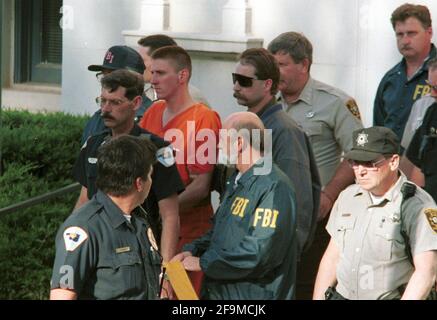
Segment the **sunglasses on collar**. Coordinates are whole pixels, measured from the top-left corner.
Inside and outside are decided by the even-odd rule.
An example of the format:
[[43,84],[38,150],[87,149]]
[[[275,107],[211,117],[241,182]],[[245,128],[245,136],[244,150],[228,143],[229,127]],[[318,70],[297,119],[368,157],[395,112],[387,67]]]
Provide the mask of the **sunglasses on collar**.
[[247,87],[252,87],[253,83],[253,80],[261,80],[254,78],[245,76],[240,74],[234,73],[232,73],[233,84],[235,84],[238,80],[239,85],[242,87],[249,88]]

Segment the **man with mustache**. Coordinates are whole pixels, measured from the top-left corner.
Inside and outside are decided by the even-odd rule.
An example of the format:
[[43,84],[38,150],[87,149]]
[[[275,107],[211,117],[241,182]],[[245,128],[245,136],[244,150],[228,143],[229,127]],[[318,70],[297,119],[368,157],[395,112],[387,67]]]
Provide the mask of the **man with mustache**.
[[[99,147],[113,138],[124,135],[143,136],[151,140],[158,149],[158,161],[153,168],[153,181],[150,194],[143,206],[155,222],[159,221],[160,216],[162,220],[162,231],[160,247],[164,262],[168,260],[175,255],[179,232],[179,219],[178,196],[184,189],[182,182],[176,167],[173,155],[173,150],[169,147],[169,143],[146,130],[140,128],[134,121],[136,111],[141,105],[144,82],[142,75],[121,69],[112,72],[104,77],[101,81],[102,86],[101,95],[95,99],[101,110],[102,117],[107,130],[90,137],[82,148],[73,170],[74,177],[82,186],[81,193],[76,205],[76,209],[88,202],[97,191],[96,185],[97,171],[97,154]],[[155,232],[160,229],[160,224],[156,223]]]
[[[130,47],[117,45],[109,48],[105,54],[102,65],[90,65],[88,68],[89,71],[96,72],[96,78],[100,81],[102,77],[109,74],[115,70],[124,69],[141,74],[146,74],[145,66],[139,53]],[[101,111],[99,108],[92,116],[86,124],[82,136],[81,143],[84,144],[87,139],[91,136],[101,132],[106,129],[105,125],[101,116]],[[141,105],[136,112],[135,122],[138,122],[141,118],[145,111],[153,102],[143,93]]]
[[296,190],[297,214],[297,235],[298,261],[304,248],[309,246],[317,220],[321,187],[318,170],[310,143],[304,131],[298,127],[294,120],[288,117],[281,104],[277,102],[275,96],[278,90],[280,75],[279,68],[272,54],[263,48],[252,48],[243,52],[232,76],[234,95],[240,105],[248,107],[248,111],[257,114],[266,128],[272,130],[272,156],[275,163],[288,177],[294,186],[300,186]]
[[404,4],[396,9],[392,14],[391,18],[391,22],[396,35],[397,47],[403,58],[400,63],[396,65],[385,74],[380,83],[377,91],[374,103],[373,118],[374,125],[379,126],[384,126],[392,129],[401,140],[413,103],[430,92],[430,87],[425,83],[428,75],[427,61],[436,56],[436,48],[431,42],[433,33],[430,12],[426,6],[409,4]]
[[332,210],[327,227],[331,240],[320,264],[313,296],[314,299],[341,300],[390,300],[401,299],[416,300],[429,298],[436,278],[437,264],[437,207],[431,196],[427,192],[408,181],[404,174],[399,169],[399,139],[391,129],[382,126],[356,130],[353,134],[354,147],[345,156],[354,172],[357,181],[340,194]]

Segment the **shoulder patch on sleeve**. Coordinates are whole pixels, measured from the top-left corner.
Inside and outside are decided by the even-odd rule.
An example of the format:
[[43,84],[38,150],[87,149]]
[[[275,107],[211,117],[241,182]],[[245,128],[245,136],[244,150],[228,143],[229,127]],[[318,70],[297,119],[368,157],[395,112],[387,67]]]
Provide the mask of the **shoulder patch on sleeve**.
[[436,234],[437,232],[437,209],[436,209],[428,208],[430,209],[426,209],[424,212],[431,227]]
[[350,99],[346,102],[346,106],[349,111],[358,119],[361,120],[361,117],[359,109],[357,104],[355,100],[354,99]]
[[63,234],[64,241],[66,250],[70,252],[72,252],[79,247],[82,243],[88,239],[88,235],[83,229],[79,227],[74,226],[66,229]]

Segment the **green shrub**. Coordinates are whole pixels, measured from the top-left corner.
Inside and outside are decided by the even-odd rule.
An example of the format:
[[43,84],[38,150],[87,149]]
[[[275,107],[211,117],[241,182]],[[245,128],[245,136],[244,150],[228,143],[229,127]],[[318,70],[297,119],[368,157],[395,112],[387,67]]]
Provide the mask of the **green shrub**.
[[[80,148],[80,137],[87,118],[58,113],[54,114],[35,114],[19,111],[7,111],[2,113],[2,124],[0,131],[4,173],[0,178],[0,208],[52,191],[72,183],[71,170]],[[57,229],[70,213],[78,194],[71,193],[39,205],[0,217],[0,299],[47,299],[49,294],[49,285],[54,256],[54,241]]]

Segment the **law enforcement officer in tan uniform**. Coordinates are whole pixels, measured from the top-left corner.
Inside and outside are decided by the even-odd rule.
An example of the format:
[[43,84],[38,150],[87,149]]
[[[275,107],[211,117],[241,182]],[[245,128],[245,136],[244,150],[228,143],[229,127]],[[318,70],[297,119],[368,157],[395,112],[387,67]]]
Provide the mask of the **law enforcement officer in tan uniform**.
[[319,267],[313,299],[426,299],[433,290],[433,286],[436,278],[437,260],[437,207],[431,196],[422,189],[409,182],[399,168],[399,140],[394,132],[384,126],[358,130],[353,133],[354,146],[350,152],[345,156],[354,171],[357,184],[351,186],[341,193],[332,210],[327,227],[331,240]]
[[310,72],[312,61],[312,43],[302,34],[294,32],[287,32],[280,35],[269,44],[268,49],[275,57],[280,69],[280,80],[279,84],[280,96],[284,109],[288,114],[305,132],[309,138],[313,149],[323,188],[320,200],[319,215],[319,222],[314,239],[313,245],[307,253],[303,255],[298,274],[303,275],[298,277],[297,294],[297,299],[310,299],[317,271],[318,264],[329,241],[329,237],[325,230],[326,218],[339,193],[354,182],[353,170],[346,163],[341,163],[341,156],[343,152],[347,152],[352,148],[351,132],[362,127],[359,110],[353,98],[342,91],[312,78]]

